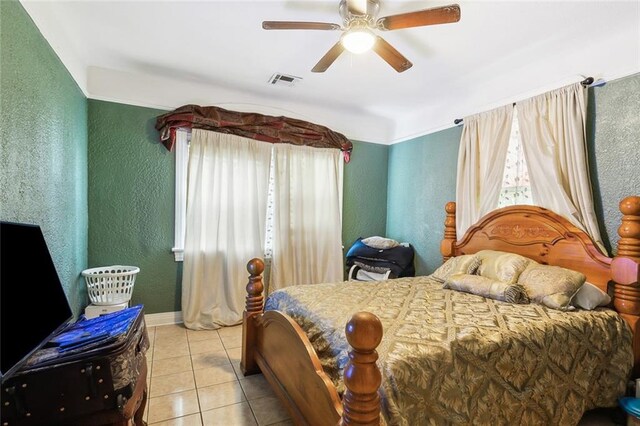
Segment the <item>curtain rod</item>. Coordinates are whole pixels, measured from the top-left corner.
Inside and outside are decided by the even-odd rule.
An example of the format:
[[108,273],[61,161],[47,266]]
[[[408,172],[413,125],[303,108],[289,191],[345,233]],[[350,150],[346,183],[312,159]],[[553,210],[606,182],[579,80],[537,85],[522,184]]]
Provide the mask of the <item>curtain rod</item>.
[[[579,82],[585,87],[588,87],[594,83],[594,78],[592,77],[587,77],[583,81]],[[463,119],[461,118],[456,118],[458,119],[454,119],[454,125],[458,125],[463,122]],[[514,102],[513,105],[514,107],[516,104],[516,102]],[[600,80],[597,81],[600,82]]]

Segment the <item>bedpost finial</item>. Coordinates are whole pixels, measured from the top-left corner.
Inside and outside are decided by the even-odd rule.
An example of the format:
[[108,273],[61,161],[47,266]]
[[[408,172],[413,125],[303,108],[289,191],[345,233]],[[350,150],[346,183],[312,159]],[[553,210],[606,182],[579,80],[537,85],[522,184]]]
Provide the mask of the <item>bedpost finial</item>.
[[619,207],[623,217],[618,232],[619,236],[624,239],[636,239],[640,240],[640,196],[631,196],[625,198],[620,202]]
[[347,324],[345,330],[347,341],[353,348],[361,352],[371,352],[378,346],[382,338],[382,325],[378,317],[371,313],[367,312],[358,312],[353,315],[351,319]]
[[623,215],[618,230],[618,234],[620,238],[618,242],[618,256],[628,257],[640,260],[640,196],[630,196],[623,199],[619,205],[620,210]]
[[630,196],[621,200],[619,207],[621,212],[625,215],[640,216],[640,196]]
[[444,223],[444,236],[441,242],[440,250],[443,257],[443,262],[445,262],[454,255],[454,246],[457,239],[456,232],[456,203],[452,201],[446,204],[445,207],[446,215]]
[[247,270],[250,274],[247,286],[246,287],[247,294],[246,299],[246,311],[251,313],[262,312],[264,298],[262,294],[264,287],[261,275],[264,269],[264,262],[258,258],[252,258],[247,265]]
[[456,203],[452,201],[450,202],[448,202],[445,206],[445,211],[450,214],[452,214],[456,212]]
[[262,259],[258,258],[253,258],[247,263],[247,267],[246,268],[250,275],[255,276],[262,274],[264,270],[264,263]]
[[378,356],[376,349],[382,338],[382,325],[379,319],[374,314],[367,312],[358,312],[352,316],[345,329],[347,339],[352,348],[349,352],[349,359],[344,370],[344,382],[346,389],[343,398],[342,426],[357,425],[361,426],[365,425],[378,426],[380,422],[380,398],[378,392],[381,382],[381,373],[376,363]]

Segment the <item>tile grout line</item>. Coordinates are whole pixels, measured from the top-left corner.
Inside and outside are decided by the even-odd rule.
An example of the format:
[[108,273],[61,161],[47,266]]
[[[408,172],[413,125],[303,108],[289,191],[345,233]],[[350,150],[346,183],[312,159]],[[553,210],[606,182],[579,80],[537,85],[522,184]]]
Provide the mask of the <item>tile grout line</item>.
[[[195,370],[193,366],[193,362],[191,354],[191,340],[189,337],[189,333],[185,332],[187,336],[187,341],[189,352],[189,361],[191,366],[191,370],[194,382],[194,386],[196,394],[198,405],[198,412],[200,419],[201,425],[204,425],[203,411],[201,406],[199,393],[195,375]],[[217,330],[216,333],[217,335]]]

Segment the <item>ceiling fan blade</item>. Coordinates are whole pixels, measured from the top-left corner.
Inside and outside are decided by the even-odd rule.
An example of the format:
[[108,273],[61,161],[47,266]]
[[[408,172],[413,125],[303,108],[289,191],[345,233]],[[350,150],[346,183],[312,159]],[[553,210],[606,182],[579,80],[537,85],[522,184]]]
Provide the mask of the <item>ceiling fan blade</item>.
[[348,0],[346,1],[347,5],[347,8],[349,13],[356,15],[363,15],[367,13],[367,0]]
[[323,72],[327,70],[344,50],[344,48],[340,40],[319,60],[312,70],[312,72]]
[[460,7],[456,4],[412,12],[379,18],[376,24],[378,28],[382,30],[395,30],[399,29],[423,26],[441,24],[458,22],[460,19]]
[[377,40],[372,49],[384,60],[398,72],[402,72],[412,67],[413,64],[405,57],[392,46],[381,37],[377,36]]
[[301,30],[299,29],[308,30],[340,30],[341,26],[333,23],[311,22],[282,21],[281,21],[263,21],[262,28],[266,30]]

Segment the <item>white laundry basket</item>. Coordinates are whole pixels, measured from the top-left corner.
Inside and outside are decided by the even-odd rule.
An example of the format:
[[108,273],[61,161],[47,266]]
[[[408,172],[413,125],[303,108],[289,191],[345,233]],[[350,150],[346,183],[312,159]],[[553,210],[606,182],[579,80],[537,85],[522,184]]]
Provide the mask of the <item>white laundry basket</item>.
[[85,278],[89,297],[92,304],[97,305],[112,305],[124,303],[128,303],[131,298],[136,276],[140,270],[139,268],[134,266],[114,265],[110,266],[100,267],[83,270],[82,274]]

